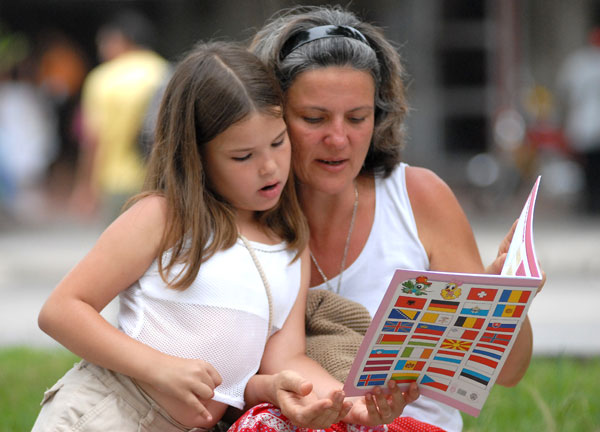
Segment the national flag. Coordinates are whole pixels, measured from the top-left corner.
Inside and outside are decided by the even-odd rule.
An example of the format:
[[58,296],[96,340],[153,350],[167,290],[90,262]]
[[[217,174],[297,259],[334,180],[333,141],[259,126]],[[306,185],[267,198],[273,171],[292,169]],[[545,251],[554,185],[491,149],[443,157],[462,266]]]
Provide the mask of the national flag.
[[506,346],[508,345],[513,335],[507,334],[502,334],[487,332],[485,332],[482,336],[480,340],[482,342],[492,343],[496,344],[500,344]]
[[471,369],[463,368],[460,374],[460,378],[464,378],[473,384],[480,386],[478,387],[486,388],[490,381],[490,377],[478,372]]
[[479,288],[475,287],[470,290],[466,300],[487,301],[492,301],[495,299],[498,289],[483,288]]
[[449,325],[452,319],[452,315],[443,314],[437,313],[427,312],[422,315],[421,322],[431,323],[432,324],[436,323],[442,325]]
[[439,343],[440,338],[435,336],[430,336],[419,334],[414,334],[411,338],[407,343],[407,345],[415,346],[430,347],[434,347]]
[[440,314],[427,312],[426,314],[425,312],[421,319],[421,322],[434,323],[436,322],[439,317]]
[[446,328],[447,327],[428,324],[427,324],[422,323],[418,324],[415,330],[415,333],[421,333],[441,336],[445,332]]
[[438,377],[432,377],[426,374],[425,373],[420,383],[422,385],[426,385],[443,391],[447,391],[450,381],[446,379]]
[[524,311],[525,307],[526,306],[520,305],[502,304],[498,304],[495,309],[493,316],[498,317],[521,317]]
[[488,344],[487,343],[483,343],[479,342],[481,343],[477,343],[475,347],[479,349],[487,350],[491,350],[491,352],[493,352],[501,356],[505,352],[505,348],[501,346]]
[[490,321],[487,326],[486,330],[496,331],[501,332],[514,332],[516,328],[517,325],[514,323],[510,323],[499,321]]
[[454,326],[458,327],[467,328],[472,328],[481,329],[485,321],[485,318],[477,318],[471,317],[459,316],[456,321],[454,325]]
[[427,299],[425,298],[417,298],[405,296],[399,296],[395,304],[395,307],[403,307],[415,309],[421,309],[426,305]]
[[399,309],[393,308],[390,312],[388,319],[399,319],[414,320],[419,316],[420,312],[420,311],[416,310],[406,309]]
[[404,343],[407,336],[406,335],[398,334],[381,334],[378,339],[376,343],[377,344],[381,344],[400,345]]
[[357,386],[375,386],[384,385],[388,374],[367,374],[365,375],[360,375]]
[[376,349],[371,351],[369,358],[395,358],[400,350],[388,349]]
[[484,348],[483,347],[482,349],[480,345],[477,345],[474,349],[472,353],[472,354],[485,356],[495,360],[498,361],[502,358],[502,353],[497,352],[497,351]]
[[409,322],[389,320],[386,320],[382,329],[382,331],[389,332],[407,333],[411,331],[413,323]]
[[500,297],[499,302],[506,303],[526,303],[531,295],[531,291],[516,290],[512,290],[504,289]]
[[394,370],[408,370],[421,371],[425,365],[426,363],[425,361],[405,360],[399,360],[394,368]]
[[382,365],[386,365],[391,367],[392,363],[393,365],[394,360],[390,359],[381,359],[377,360],[367,360],[365,364],[365,365],[369,366]]
[[[466,361],[465,366],[466,367],[472,370],[474,370],[490,376],[493,375],[496,367],[489,365],[484,362],[480,362],[476,357],[474,359],[470,359]],[[494,362],[489,361],[493,364]]]
[[460,303],[451,301],[439,300],[432,300],[427,308],[429,310],[441,312],[455,313]]
[[467,341],[454,339],[444,339],[441,345],[441,348],[448,349],[452,350],[467,351],[471,348],[472,343],[471,341]]
[[479,332],[475,330],[466,330],[462,328],[460,328],[452,327],[448,333],[448,336],[452,338],[459,339],[475,340],[476,338],[479,334]]
[[465,354],[464,352],[454,351],[438,350],[434,356],[433,360],[445,362],[449,363],[460,364],[462,361]]
[[427,367],[427,372],[439,374],[444,375],[451,377],[455,375],[456,370],[458,369],[458,365],[446,362],[443,363],[433,362]]
[[388,371],[391,367],[393,363],[393,360],[389,359],[391,360],[368,360],[363,368],[363,372],[384,371]]
[[469,356],[467,360],[470,361],[475,362],[494,368],[498,365],[498,361],[496,361],[485,356],[478,355],[474,353],[470,356]]
[[428,359],[431,355],[433,351],[433,348],[413,347],[407,347],[402,351],[401,357],[406,358],[411,358]]
[[486,317],[489,313],[490,309],[490,304],[469,303],[465,303],[465,304],[460,313],[463,315],[469,315]]
[[419,376],[419,373],[393,373],[390,378],[390,379],[395,381],[400,384],[405,383],[409,383],[416,382]]

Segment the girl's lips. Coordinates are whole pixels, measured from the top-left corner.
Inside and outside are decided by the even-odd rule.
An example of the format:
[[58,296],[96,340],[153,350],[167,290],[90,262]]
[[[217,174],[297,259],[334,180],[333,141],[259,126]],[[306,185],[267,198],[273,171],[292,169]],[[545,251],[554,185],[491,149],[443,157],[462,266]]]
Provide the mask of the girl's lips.
[[270,199],[278,197],[280,195],[282,188],[282,184],[279,182],[275,182],[265,186],[259,190],[259,194],[264,197]]

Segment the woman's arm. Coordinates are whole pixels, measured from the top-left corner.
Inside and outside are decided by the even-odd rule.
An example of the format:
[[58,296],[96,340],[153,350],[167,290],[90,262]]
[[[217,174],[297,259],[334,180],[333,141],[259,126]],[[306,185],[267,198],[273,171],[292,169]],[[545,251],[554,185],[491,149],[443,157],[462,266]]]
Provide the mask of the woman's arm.
[[148,197],[135,204],[108,227],[91,250],[64,278],[53,291],[43,306],[38,318],[40,328],[77,355],[93,363],[155,386],[158,390],[174,396],[203,414],[209,415],[198,399],[212,398],[214,386],[221,380],[212,366],[166,355],[129,337],[109,323],[100,315],[100,311],[114,298],[138,279],[147,269],[155,258],[166,220],[166,209],[164,199],[157,197]]
[[[446,184],[432,172],[426,169],[414,167],[406,167],[406,184],[420,238],[428,254],[431,270],[473,273],[481,273],[485,272],[471,227],[456,197]],[[516,385],[524,375],[530,363],[532,350],[532,333],[529,319],[526,318],[509,355],[497,380],[498,384],[509,386]],[[498,257],[486,271],[499,274],[515,225],[504,239],[500,247]]]

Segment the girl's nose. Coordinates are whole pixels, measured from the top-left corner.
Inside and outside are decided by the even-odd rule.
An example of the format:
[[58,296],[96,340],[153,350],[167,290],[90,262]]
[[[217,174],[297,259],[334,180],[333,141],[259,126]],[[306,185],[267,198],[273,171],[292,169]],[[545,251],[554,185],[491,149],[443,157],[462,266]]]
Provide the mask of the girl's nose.
[[263,163],[259,171],[260,175],[264,176],[272,174],[276,171],[277,167],[277,164],[274,158],[270,157],[267,157],[265,161]]

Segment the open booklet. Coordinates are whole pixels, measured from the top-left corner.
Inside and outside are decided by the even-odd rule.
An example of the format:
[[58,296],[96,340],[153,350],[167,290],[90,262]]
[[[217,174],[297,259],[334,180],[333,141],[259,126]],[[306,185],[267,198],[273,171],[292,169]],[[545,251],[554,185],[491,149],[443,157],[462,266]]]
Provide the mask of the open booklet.
[[478,416],[508,356],[541,280],[541,274],[535,254],[533,239],[533,214],[540,178],[538,177],[520,215],[501,275],[470,274],[397,269],[360,347],[344,386],[345,393],[349,396],[363,395],[376,386],[385,386],[389,380],[394,380],[403,388],[417,381],[421,394],[437,400],[473,416]]

